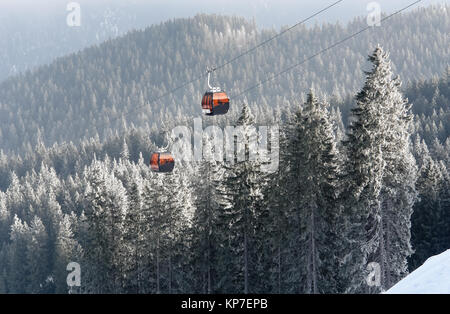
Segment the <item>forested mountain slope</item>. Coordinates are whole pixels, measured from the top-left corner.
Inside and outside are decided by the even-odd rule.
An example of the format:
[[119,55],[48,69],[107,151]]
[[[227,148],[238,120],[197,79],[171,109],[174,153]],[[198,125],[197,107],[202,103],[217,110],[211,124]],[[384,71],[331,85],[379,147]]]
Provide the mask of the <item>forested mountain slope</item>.
[[[1,1],[0,6],[0,60],[0,82],[10,77],[45,64],[49,64],[57,58],[76,52],[93,45],[97,45],[108,39],[117,37],[133,29],[139,29],[158,22],[164,19],[155,12],[155,1],[150,2],[144,1],[139,4],[121,1],[103,1],[79,0],[74,3],[69,1],[47,1],[43,4],[36,1],[20,0],[18,1]],[[79,23],[70,23],[79,12],[80,18]]]
[[[41,141],[47,145],[70,140],[78,143],[82,138],[99,135],[101,139],[123,129],[126,124],[160,130],[161,121],[179,121],[187,117],[200,114],[200,99],[207,83],[202,79],[156,102],[146,103],[176,87],[200,76],[207,65],[219,65],[249,47],[275,34],[273,30],[262,30],[241,18],[199,15],[191,19],[180,19],[129,33],[122,37],[62,58],[35,71],[9,79],[0,84],[0,150],[31,153],[33,145]],[[391,54],[395,71],[407,82],[439,75],[445,72],[449,47],[446,32],[450,22],[448,10],[440,6],[417,10],[397,16],[385,22],[382,27],[372,29],[301,66],[276,80],[240,98],[232,99],[232,114],[236,114],[244,100],[264,113],[271,107],[287,107],[303,101],[298,93],[314,86],[323,92],[338,98],[352,93],[360,87],[367,54],[380,42]],[[299,27],[253,53],[240,59],[217,72],[213,80],[230,93],[231,98],[247,87],[307,57],[366,26],[365,18],[358,18],[347,25],[329,24],[310,28]]]
[[[23,155],[8,156],[5,152],[0,153],[0,190],[6,190],[10,183],[10,173],[14,172],[20,177],[33,170],[38,171],[42,162],[53,167],[59,175],[64,176],[74,174],[85,166],[90,164],[95,154],[100,158],[108,155],[113,158],[119,158],[124,139],[127,142],[131,160],[137,162],[141,152],[145,161],[149,162],[149,154],[164,142],[164,133],[179,123],[192,127],[192,122],[187,119],[176,121],[164,121],[162,130],[150,130],[127,125],[124,132],[117,132],[105,141],[101,141],[98,137],[82,140],[80,144],[69,144],[46,146],[41,141],[37,146],[30,147],[30,151]],[[426,154],[430,154],[433,159],[441,161],[449,167],[450,163],[450,100],[449,73],[447,76],[437,79],[415,82],[406,88],[405,95],[412,104],[412,111],[416,112],[412,126],[413,142],[419,142],[414,145],[417,155],[425,154],[420,146],[426,146]],[[278,107],[270,108],[265,112],[256,107],[252,107],[255,117],[259,116],[258,123],[262,125],[269,125],[273,123],[285,123],[287,117],[292,116],[296,109],[295,105],[277,111]],[[331,109],[337,135],[343,135],[348,118],[348,109],[354,105],[354,100],[349,96],[342,100],[335,101]],[[235,114],[215,120],[220,125],[231,125],[236,118]],[[204,120],[204,129],[208,124]]]

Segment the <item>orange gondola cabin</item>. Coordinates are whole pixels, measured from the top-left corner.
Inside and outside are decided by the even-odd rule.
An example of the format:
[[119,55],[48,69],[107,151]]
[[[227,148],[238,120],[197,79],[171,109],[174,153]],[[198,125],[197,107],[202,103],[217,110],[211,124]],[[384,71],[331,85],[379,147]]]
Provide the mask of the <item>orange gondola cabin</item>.
[[211,87],[210,82],[210,74],[212,70],[208,70],[208,84],[209,90],[205,92],[204,97],[203,95],[201,106],[202,104],[202,110],[204,114],[212,116],[215,115],[222,115],[228,112],[230,106],[230,102],[229,98],[225,92],[220,89],[220,87]]
[[174,168],[175,162],[173,156],[169,153],[153,153],[150,160],[150,164],[151,170],[155,171],[156,172],[172,172]]
[[222,115],[227,113],[229,109],[229,99],[225,92],[213,92],[209,91],[204,94],[202,101],[202,108],[203,112],[207,115]]

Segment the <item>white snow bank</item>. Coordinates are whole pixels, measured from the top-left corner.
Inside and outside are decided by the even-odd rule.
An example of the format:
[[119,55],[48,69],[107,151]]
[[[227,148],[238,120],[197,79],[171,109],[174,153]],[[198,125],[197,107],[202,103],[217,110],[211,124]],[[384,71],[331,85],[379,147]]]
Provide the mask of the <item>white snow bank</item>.
[[450,294],[450,249],[440,254],[431,257],[425,261],[425,263],[384,293],[391,294],[430,294],[434,293],[439,294]]

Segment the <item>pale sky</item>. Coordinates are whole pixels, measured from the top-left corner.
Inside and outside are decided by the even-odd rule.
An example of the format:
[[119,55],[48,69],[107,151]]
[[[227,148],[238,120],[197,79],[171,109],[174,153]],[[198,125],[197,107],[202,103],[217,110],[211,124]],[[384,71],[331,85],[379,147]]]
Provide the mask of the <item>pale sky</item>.
[[[201,0],[74,0],[80,4],[82,10],[100,10],[107,7],[118,9],[123,8],[131,12],[135,11],[148,16],[149,25],[163,21],[171,18],[192,16],[198,13],[212,13],[243,16],[249,19],[254,18],[258,25],[271,26],[291,25],[332,3],[337,0]],[[26,17],[31,16],[62,15],[66,14],[66,7],[70,0],[0,0],[0,17],[4,14],[11,16]],[[344,22],[356,16],[363,16],[367,14],[367,4],[375,1],[369,0],[344,0],[344,1],[316,18],[315,21],[321,22],[326,21],[333,22],[337,20]],[[392,12],[413,2],[415,0],[377,0],[383,12]],[[450,4],[450,0],[423,0],[418,6],[426,6],[430,4],[443,3]]]

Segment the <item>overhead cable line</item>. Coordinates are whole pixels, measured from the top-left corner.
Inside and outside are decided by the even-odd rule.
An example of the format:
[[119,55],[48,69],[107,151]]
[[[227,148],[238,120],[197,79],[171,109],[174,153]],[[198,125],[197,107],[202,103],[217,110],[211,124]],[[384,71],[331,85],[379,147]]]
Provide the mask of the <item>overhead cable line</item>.
[[[229,60],[212,69],[213,71],[221,69],[239,59],[253,52],[259,48],[267,44],[271,41],[277,38],[310,20],[315,17],[324,12],[335,6],[345,0],[340,0],[333,3],[313,14],[302,20],[290,27],[280,32],[264,41],[249,49],[243,52]],[[156,102],[172,94],[177,91],[186,87],[194,83],[207,76],[207,71],[201,75],[167,91],[167,92],[148,101],[144,105],[138,106],[120,116],[111,119],[110,122],[113,122],[118,119],[128,115],[139,109]]]
[[[268,82],[273,80],[278,77],[309,61],[314,58],[330,50],[368,30],[369,29],[373,28],[373,26],[368,26],[356,32],[321,50],[308,57],[297,63],[288,67],[280,72],[276,73],[271,76],[244,90],[233,97],[233,99],[238,97]],[[422,1],[423,0],[418,0],[401,9],[381,19],[380,22],[385,21],[394,16],[404,11]]]

